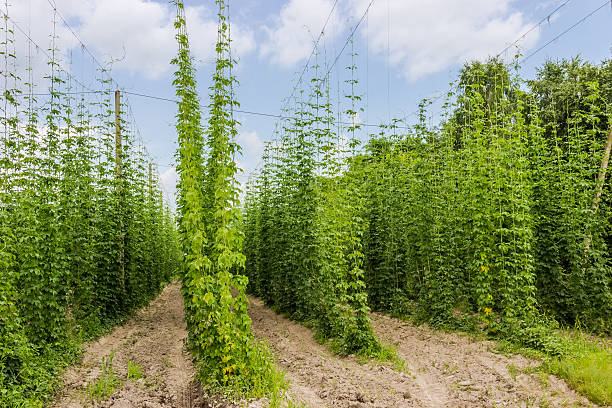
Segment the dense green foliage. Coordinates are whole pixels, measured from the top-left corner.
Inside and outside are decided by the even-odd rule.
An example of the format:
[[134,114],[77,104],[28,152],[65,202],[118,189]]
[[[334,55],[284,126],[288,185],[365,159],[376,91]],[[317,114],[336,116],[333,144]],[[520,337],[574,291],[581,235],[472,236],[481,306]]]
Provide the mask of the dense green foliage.
[[[351,152],[356,146],[355,123],[348,130],[350,136],[346,143],[340,143],[340,133],[335,129],[330,94],[323,78],[316,78],[316,72],[321,68],[314,64],[315,77],[308,100],[301,100],[294,119],[285,123],[276,145],[269,146],[264,159],[264,167],[261,175],[248,191],[245,209],[245,222],[247,269],[251,291],[277,310],[314,326],[321,337],[332,339],[343,353],[373,353],[381,349],[369,326],[367,299],[363,277],[362,236],[366,227],[362,213],[365,205],[365,194],[360,174],[353,171]],[[353,93],[356,80],[354,75],[355,65],[350,65],[350,93],[346,96],[351,102],[346,113],[354,117],[359,97]],[[352,169],[342,172],[347,166]]]
[[603,158],[612,121],[611,66],[609,60],[596,67],[578,60],[545,63],[534,81],[524,82],[497,60],[467,64],[447,97],[437,126],[428,125],[427,100],[421,106],[419,123],[400,133],[396,121],[370,137],[364,151],[339,154],[345,144],[333,115],[314,74],[312,95],[308,102],[299,102],[292,122],[285,125],[268,148],[259,177],[251,184],[245,207],[247,271],[252,292],[295,319],[309,321],[326,335],[344,338],[357,327],[365,328],[366,317],[367,306],[453,328],[480,321],[491,334],[552,353],[562,353],[562,345],[549,335],[549,328],[561,323],[609,333],[612,322],[612,259],[609,252],[612,211],[609,176],[601,181]]
[[[528,87],[510,76],[504,66],[495,60],[486,64],[474,63],[465,67],[458,82],[456,95],[449,95],[446,118],[436,130],[419,124],[411,134],[396,138],[371,139],[364,160],[369,186],[368,213],[369,227],[365,238],[367,284],[372,307],[401,314],[416,314],[425,320],[454,325],[464,316],[477,312],[493,333],[506,326],[499,334],[556,353],[558,348],[545,342],[545,332],[536,329],[540,315],[550,315],[560,322],[572,325],[578,321],[595,331],[608,331],[611,326],[611,259],[607,249],[610,233],[610,182],[600,185],[598,178],[609,132],[612,98],[605,91],[611,67],[608,61],[598,68],[577,62],[547,63]],[[600,187],[604,189],[599,206],[593,203]]]
[[200,380],[210,388],[244,396],[256,396],[268,393],[275,385],[276,373],[266,348],[256,342],[250,330],[251,321],[247,313],[247,300],[245,292],[248,278],[241,274],[246,259],[241,252],[243,237],[239,224],[238,189],[235,177],[237,169],[234,157],[238,150],[235,140],[237,123],[233,116],[233,108],[238,105],[234,98],[233,87],[236,81],[232,74],[233,61],[230,51],[228,6],[220,0],[218,13],[219,23],[216,68],[211,87],[208,126],[203,129],[198,95],[196,89],[195,72],[190,54],[183,3],[176,0],[177,12],[176,26],[179,54],[172,62],[177,67],[174,82],[179,100],[179,108],[176,125],[179,143],[177,168],[180,178],[178,185],[179,233],[184,255],[182,270],[183,291],[190,343],[200,365]]
[[[612,242],[612,192],[609,168],[603,184],[598,182],[605,142],[612,127],[612,60],[605,61],[597,67],[577,59],[558,63],[548,62],[539,70],[536,80],[528,82],[536,101],[543,128],[541,147],[544,151],[533,165],[537,177],[534,181],[534,200],[537,217],[535,253],[538,291],[543,310],[569,324],[580,323],[591,329],[610,333],[612,325],[612,277],[610,249]],[[596,191],[601,188],[599,199]]]
[[606,98],[599,88],[611,66],[608,62],[597,68],[577,63],[547,63],[525,93],[521,83],[511,78],[504,66],[492,60],[487,64],[476,63],[466,66],[458,83],[458,94],[439,130],[418,126],[413,134],[393,140],[386,138],[371,141],[365,161],[370,183],[369,230],[365,238],[368,285],[372,307],[399,313],[416,312],[425,319],[453,323],[459,313],[478,312],[495,332],[497,323],[507,324],[518,334],[516,339],[542,348],[538,333],[529,328],[537,314],[551,315],[563,323],[573,324],[578,320],[594,330],[609,330],[612,315],[610,293],[611,266],[606,240],[609,236],[610,190],[608,180],[600,206],[594,206],[600,168],[610,127],[610,94]]
[[[2,60],[2,100],[0,152],[0,406],[39,406],[53,390],[58,370],[78,354],[80,342],[97,335],[151,299],[171,277],[178,264],[178,242],[173,217],[164,205],[158,184],[128,122],[121,121],[124,144],[121,156],[123,164],[120,174],[116,172],[114,107],[110,90],[90,99],[72,76],[60,67],[55,47],[56,35],[52,33],[47,78],[49,95],[36,100],[32,67],[27,70],[29,78],[23,80],[17,76],[16,60],[29,60],[14,47],[14,30],[4,18],[0,56]],[[101,85],[109,86],[106,73],[99,74]]]
[[367,280],[372,306],[378,309],[407,309],[412,301],[427,317],[439,322],[452,321],[454,311],[478,311],[487,323],[495,315],[509,319],[530,317],[535,307],[534,267],[531,252],[533,221],[530,206],[529,138],[538,132],[529,119],[530,113],[526,104],[512,102],[520,93],[517,84],[511,83],[501,71],[487,72],[486,68],[475,63],[460,79],[453,114],[438,130],[427,129],[424,125],[417,126],[414,133],[391,140],[385,138],[372,140],[369,145],[366,163],[370,195],[368,209],[369,228],[366,237]]

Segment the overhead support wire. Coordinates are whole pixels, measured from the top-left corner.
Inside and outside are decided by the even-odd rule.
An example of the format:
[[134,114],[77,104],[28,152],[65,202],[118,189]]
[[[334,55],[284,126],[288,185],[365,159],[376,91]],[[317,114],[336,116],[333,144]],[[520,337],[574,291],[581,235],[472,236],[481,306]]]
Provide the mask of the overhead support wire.
[[578,26],[607,5],[612,3],[610,0],[606,0],[598,7],[586,15],[575,23],[540,47],[523,58],[520,63],[523,63],[530,58],[563,36]]
[[[362,16],[356,25],[351,31],[341,50],[336,56],[325,77],[327,78],[329,74],[336,64],[348,44],[352,39],[356,31],[367,15],[368,12],[375,0],[371,0]],[[606,0],[603,4],[548,42],[523,59],[523,61],[527,59],[567,33],[601,9],[611,1]],[[238,109],[234,112],[250,115],[280,119],[296,119],[294,116],[261,112],[249,110],[244,110]],[[124,90],[122,93],[135,96],[174,103],[178,103],[178,100],[154,95]],[[549,19],[553,15],[566,5],[571,0],[567,0],[545,17],[538,24]],[[109,91],[101,90],[87,90],[89,91],[71,92],[67,94],[98,93],[104,93]],[[360,125],[367,127],[375,127],[379,128],[385,125],[366,123]],[[539,25],[536,25],[519,37],[513,44],[519,41],[531,31]],[[435,102],[444,96],[444,94],[440,94],[428,101]],[[326,22],[328,22],[337,2],[335,2]],[[398,128],[411,129],[411,126],[396,126]],[[323,36],[325,25],[324,26],[317,41]],[[351,125],[351,122],[340,122],[340,124],[347,125]],[[50,95],[47,93],[36,93],[35,95]],[[499,55],[506,51],[511,45],[500,52]],[[313,49],[311,56],[315,53]]]
[[106,74],[111,81],[111,83],[115,83],[118,88],[119,86],[118,82],[111,77],[106,71],[108,68],[98,61],[98,60],[95,56],[86,45],[80,38],[73,29],[58,9],[55,0],[46,0],[51,6],[63,22],[64,24],[80,44],[81,48],[87,52],[91,57],[94,62],[101,68],[102,72]]
[[[249,110],[235,109],[234,112],[256,116],[267,117],[277,119],[285,119],[289,120],[298,118],[294,116],[261,112]],[[150,99],[174,103],[179,103],[179,101],[175,99],[140,93],[129,91],[121,91],[121,93]],[[360,126],[381,128],[387,126],[383,124],[359,123]],[[104,93],[109,91],[99,90],[101,91],[71,92],[71,94],[92,93]],[[409,126],[394,126],[399,129],[413,129]],[[341,121],[340,124],[345,125],[351,125],[353,123]],[[37,94],[40,95],[51,95],[48,93],[44,94]]]
[[[298,119],[297,117],[288,115],[276,114],[267,113],[248,110],[234,109],[235,112],[244,114],[257,116],[268,117],[278,119]],[[179,101],[175,99],[168,98],[146,94],[127,91],[123,92],[130,95],[132,95],[152,99],[164,101],[169,102],[178,103]],[[379,128],[384,125],[379,124],[375,124],[361,123],[360,126],[373,127]],[[407,126],[397,126],[397,128],[410,129],[412,127]],[[340,124],[347,125],[352,125],[352,122],[339,122]]]
[[313,46],[313,48],[302,70],[298,80],[293,88],[290,96],[288,99],[289,102],[294,96],[298,86],[299,86],[312,58],[317,49],[319,43],[325,32],[326,27],[329,22],[339,0],[335,0],[319,35]]
[[323,81],[321,82],[320,86],[325,82],[330,73],[349,43],[352,39],[355,33],[361,24],[364,20],[370,9],[375,0],[371,0],[363,14],[358,22],[352,30],[344,44],[342,48],[335,58],[334,61],[326,73],[323,77]]
[[[519,62],[522,64],[527,60],[572,30],[585,21],[608,4],[612,5],[612,1],[608,0],[605,0],[601,5],[592,11],[555,37],[525,57]],[[541,19],[533,26],[514,41],[499,52],[496,56],[497,59],[505,52],[513,46],[518,44],[522,40],[530,33],[537,28],[540,27],[543,22],[548,21],[572,0],[566,0],[547,15]],[[439,95],[427,100],[431,103],[434,103],[443,97],[444,93],[439,94]],[[403,117],[405,118],[417,114],[420,110],[416,110]]]
[[[94,54],[81,39],[62,14],[58,9],[55,0],[46,0],[60,18],[64,24],[78,42],[79,42],[81,49],[85,50],[90,56],[92,60],[100,69],[102,74],[105,74],[109,79],[112,85],[113,83],[117,89],[121,88],[119,84],[108,72],[108,67],[101,63]],[[134,125],[136,135],[140,139],[139,141],[143,147],[146,155],[150,161],[154,161],[152,155],[148,150],[136,121],[131,105],[128,98],[126,98],[126,105],[128,108],[128,113],[131,118]],[[89,89],[89,93],[104,93],[107,91],[94,91],[82,85],[85,88]],[[120,91],[124,94],[128,92]]]
[[[65,26],[79,43],[81,48],[87,52],[91,57],[93,62],[100,68],[102,73],[106,75],[113,84],[119,89],[120,85],[108,72],[108,68],[103,65],[95,56],[70,25],[58,9],[55,0],[47,0],[52,9],[60,18]],[[61,69],[67,76],[84,90],[82,91],[73,91],[63,92],[64,95],[95,94],[105,94],[112,91],[106,90],[95,90],[86,85],[82,82],[66,69]],[[42,47],[16,22],[9,16],[7,12],[2,11],[2,17],[11,22],[14,27],[33,45],[48,59],[52,59],[46,49]],[[143,146],[145,154],[150,161],[154,162],[153,157],[148,151],[136,122],[135,117],[129,102],[126,97],[127,102],[128,112],[134,125],[136,134],[139,139],[139,143]],[[49,92],[43,93],[28,93],[20,96],[26,97],[37,96],[48,96],[53,95]],[[127,94],[124,90],[120,92]]]
[[550,23],[550,19],[560,10],[572,0],[566,0],[546,16],[541,19],[538,23],[533,26],[514,41],[508,45],[501,51],[495,56],[498,58],[513,46],[517,45],[522,40],[530,33],[537,28],[538,28],[546,21]]
[[[2,11],[3,18],[9,20],[18,31],[32,44],[36,47],[36,49],[40,51],[50,60],[53,58],[47,53],[46,49],[37,44],[26,31],[9,16],[6,12]],[[90,91],[92,90],[89,87],[85,85],[69,72],[65,71],[68,77],[74,81],[80,86]]]

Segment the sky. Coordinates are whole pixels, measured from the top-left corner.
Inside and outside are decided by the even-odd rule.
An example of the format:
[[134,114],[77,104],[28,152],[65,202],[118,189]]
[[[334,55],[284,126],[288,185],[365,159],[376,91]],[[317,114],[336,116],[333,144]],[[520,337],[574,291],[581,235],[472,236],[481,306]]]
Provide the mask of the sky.
[[[402,118],[414,124],[419,101],[447,92],[465,61],[493,57],[511,45],[500,57],[510,59],[518,52],[528,58],[521,64],[520,73],[523,78],[533,78],[541,64],[548,59],[572,58],[578,55],[594,64],[612,57],[612,2],[600,0],[246,0],[230,0],[232,51],[239,61],[235,73],[240,84],[235,92],[242,111],[279,115],[286,99],[290,95],[327,20],[319,45],[318,63],[331,65],[332,94],[340,95],[342,109],[348,75],[345,67],[350,64],[350,44],[341,52],[352,32],[357,78],[357,93],[363,98],[358,120],[370,124],[386,123],[391,118]],[[173,99],[171,60],[177,51],[173,22],[175,8],[167,1],[141,0],[13,0],[9,8],[10,18],[24,31],[16,33],[17,50],[39,56],[33,71],[39,90],[47,87],[42,74],[46,67],[43,49],[48,48],[53,25],[53,3],[59,12],[56,25],[56,44],[65,62],[64,67],[85,86],[98,89],[95,70],[98,63],[112,66],[111,75],[119,88],[129,92]],[[168,199],[173,200],[176,181],[173,156],[177,146],[174,124],[176,105],[171,102],[127,94],[134,121],[148,151],[157,163],[163,188]],[[191,47],[196,62],[198,86],[202,102],[206,106],[214,61],[216,33],[215,5],[213,0],[185,0],[187,25]],[[237,113],[240,124],[238,140],[244,153],[237,161],[244,172],[239,178],[243,183],[260,163],[265,142],[273,138],[275,119],[268,116]],[[599,10],[555,41],[548,43],[601,6]],[[34,47],[25,34],[40,47]],[[550,19],[544,18],[557,9]]]

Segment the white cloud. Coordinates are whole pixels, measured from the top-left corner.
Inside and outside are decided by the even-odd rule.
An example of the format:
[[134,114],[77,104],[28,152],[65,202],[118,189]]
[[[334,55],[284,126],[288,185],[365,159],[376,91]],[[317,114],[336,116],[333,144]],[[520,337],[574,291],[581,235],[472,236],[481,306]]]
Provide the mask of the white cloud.
[[119,0],[93,1],[89,0],[90,5],[85,13],[79,14],[79,33],[86,44],[94,48],[103,56],[103,60],[107,61],[121,59],[113,67],[125,69],[133,73],[143,72],[147,77],[157,78],[169,71],[168,65],[175,48],[172,32],[172,21],[169,7],[163,4],[138,0]]
[[[49,76],[50,68],[49,63],[50,49],[55,48],[55,60],[62,68],[68,70],[68,50],[76,46],[76,40],[66,27],[58,23],[55,27],[55,38],[52,42],[52,35],[54,31],[53,10],[46,0],[32,0],[28,1],[11,2],[8,7],[9,20],[7,20],[8,28],[14,31],[14,54],[9,44],[9,52],[16,57],[8,63],[16,66],[11,71],[15,72],[23,83],[31,81],[39,89],[48,86],[49,81],[43,77]],[[3,14],[7,11],[3,4],[0,8]],[[31,71],[27,71],[28,66],[32,67]],[[58,0],[58,8],[62,2]],[[63,0],[67,4],[70,0]],[[74,7],[78,9],[78,3]]]
[[[173,24],[176,9],[165,2],[157,2],[149,0],[56,0],[57,8],[81,39],[103,64],[113,60],[120,60],[113,64],[113,69],[124,69],[136,75],[143,75],[151,79],[156,79],[171,72],[170,61],[176,53],[175,30]],[[52,21],[53,10],[47,0],[26,0],[17,2],[9,8],[9,16],[17,22],[45,51],[49,46],[53,25]],[[186,16],[191,45],[196,61],[210,61],[215,56],[215,43],[217,36],[217,23],[214,11],[203,6],[186,7]],[[237,55],[245,54],[255,49],[254,33],[232,23],[232,47]],[[79,50],[77,41],[58,16],[57,29],[57,46],[64,61],[68,60],[68,51],[72,49],[75,53]],[[17,33],[19,49],[24,51],[23,58],[27,55],[27,41],[24,36]],[[38,71],[46,70],[46,59],[40,49],[37,53],[41,62],[34,64]]]
[[[176,53],[175,30],[173,24],[175,9],[165,3],[160,3],[144,0],[89,0],[93,5],[81,17],[80,32],[85,42],[92,45],[100,52],[109,57],[118,58],[125,54],[125,58],[117,63],[117,67],[126,69],[134,73],[144,72],[148,78],[158,78],[166,74],[171,70],[170,61]],[[216,18],[212,11],[202,6],[186,7],[186,18],[191,47],[197,61],[207,61],[215,56],[215,42],[217,38],[217,25]],[[247,53],[253,49],[255,45],[252,33],[232,24],[233,45],[237,54]]]
[[237,138],[237,142],[242,148],[242,154],[245,159],[250,163],[254,164],[258,162],[263,154],[264,146],[262,141],[259,137],[255,131],[243,131],[245,132],[240,132]]
[[243,202],[246,185],[250,178],[253,177],[256,166],[259,164],[264,151],[264,144],[255,131],[241,131],[238,135],[236,142],[242,147],[242,159],[236,160],[237,167],[242,170],[237,173],[236,178],[239,183],[240,183],[242,191],[240,195],[241,202],[242,200]]
[[[264,27],[266,39],[260,47],[261,56],[270,58],[273,63],[286,67],[293,67],[296,63],[306,60],[312,51],[313,45],[322,29],[324,24],[332,9],[333,0],[291,0],[280,9],[279,15],[275,17],[272,27]],[[326,40],[334,39],[343,27],[343,22],[340,17],[337,7],[332,14],[326,28],[324,38]]]
[[[367,36],[371,50],[382,58],[386,57],[387,47],[387,34],[390,38],[389,45],[390,63],[410,79],[414,80],[431,73],[439,72],[450,66],[472,59],[482,59],[496,54],[530,28],[531,24],[521,12],[513,11],[510,7],[512,0],[462,0],[430,0],[426,2],[418,0],[388,0],[389,13],[386,2],[375,3],[369,11]],[[352,7],[354,18],[360,18],[370,0],[353,0]],[[539,36],[538,30],[534,30],[522,41],[521,46],[525,48],[533,47]],[[361,34],[365,39],[366,31],[362,29]]]
[[165,199],[170,203],[172,208],[175,208],[176,196],[177,191],[176,186],[178,178],[176,169],[173,167],[163,171],[160,175],[160,182]]
[[[214,16],[206,9],[202,6],[186,8],[186,16],[190,45],[194,53],[195,58],[203,61],[210,60],[215,57],[215,43],[217,39],[218,30],[216,16]],[[249,29],[232,22],[231,29],[231,50],[235,57],[239,57],[247,54],[255,50],[256,44],[253,32]]]

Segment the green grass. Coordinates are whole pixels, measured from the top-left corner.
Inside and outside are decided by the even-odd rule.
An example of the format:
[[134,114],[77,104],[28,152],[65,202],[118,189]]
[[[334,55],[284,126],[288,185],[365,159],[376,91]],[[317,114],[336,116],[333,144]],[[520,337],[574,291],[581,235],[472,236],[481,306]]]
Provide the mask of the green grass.
[[[373,360],[391,367],[396,371],[410,374],[406,365],[406,361],[399,356],[395,345],[385,344],[377,340],[377,344],[373,347],[367,349],[363,349],[353,355],[358,363],[365,364]],[[347,356],[342,339],[336,338],[327,338],[322,335],[320,331],[314,329],[313,338],[320,344],[326,347],[333,353],[342,356]]]
[[[467,334],[472,340],[477,341],[487,338],[494,340],[497,345],[497,351],[507,354],[521,354],[530,358],[539,360],[543,363],[535,369],[529,369],[525,372],[533,374],[539,373],[543,386],[548,387],[547,374],[552,374],[567,381],[570,386],[593,402],[604,405],[612,405],[612,352],[610,340],[586,334],[580,327],[572,330],[556,330],[551,323],[524,327],[510,327],[504,332],[487,332],[478,328],[474,318],[462,316],[452,321],[447,321],[431,327],[448,332],[458,332]],[[403,308],[403,314],[391,311],[389,315],[414,324],[423,323],[416,316],[415,312],[409,308]],[[511,377],[516,378],[518,371],[512,364],[508,368]]]
[[103,357],[101,365],[102,371],[101,375],[93,382],[87,385],[87,393],[91,401],[101,401],[110,397],[121,384],[121,380],[117,376],[113,364],[114,351],[107,357]]
[[144,377],[142,372],[142,368],[140,364],[136,362],[128,361],[127,370],[127,376],[128,380],[132,380],[136,381]]
[[546,342],[555,345],[556,353],[553,354],[549,352],[506,341],[497,341],[497,351],[507,354],[513,353],[521,354],[533,359],[537,359],[543,361],[540,366],[524,371],[530,374],[540,374],[539,379],[544,387],[548,387],[548,380],[545,374],[552,374],[567,381],[570,386],[596,404],[612,405],[612,351],[610,345],[604,340],[587,334],[579,330],[571,330],[556,331],[552,330],[546,334]]
[[302,402],[298,402],[291,400],[287,392],[288,384],[285,383],[285,385],[283,388],[279,388],[274,391],[270,397],[268,408],[306,408],[306,405]]
[[[538,370],[542,373],[552,374],[567,381],[570,386],[593,402],[605,405],[612,405],[612,354],[609,340],[604,339],[589,335],[582,331],[580,327],[572,330],[558,330],[554,321],[545,321],[540,323],[523,324],[509,325],[505,328],[489,332],[488,336],[498,342],[500,351],[519,353],[531,358],[540,359],[542,363]],[[516,378],[516,373],[508,366],[511,375]],[[544,374],[542,383],[547,382]]]
[[542,365],[543,370],[566,380],[571,386],[594,402],[603,405],[612,405],[612,351],[609,345],[601,344],[595,344],[592,339],[579,332],[573,335],[562,334],[565,338],[567,346],[566,353],[559,357],[547,357]]
[[379,349],[366,354],[358,354],[355,356],[357,361],[361,364],[365,364],[371,360],[374,360],[382,364],[388,365],[396,371],[410,374],[406,364],[406,361],[398,355],[396,347],[392,345],[381,343]]
[[508,364],[507,367],[509,373],[514,381],[516,381],[516,378],[519,373],[519,370],[514,364],[510,363],[512,364]]

